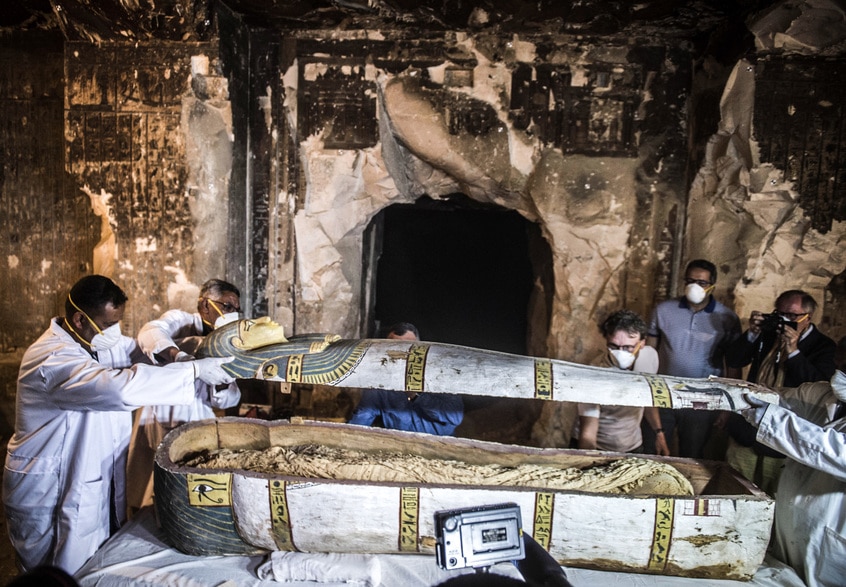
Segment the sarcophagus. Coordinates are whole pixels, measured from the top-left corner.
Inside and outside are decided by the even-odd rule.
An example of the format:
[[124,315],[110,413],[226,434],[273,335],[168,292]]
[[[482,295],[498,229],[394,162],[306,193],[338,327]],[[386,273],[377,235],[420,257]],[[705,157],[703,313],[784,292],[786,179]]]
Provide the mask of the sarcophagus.
[[618,571],[745,580],[753,575],[766,554],[773,514],[773,500],[723,463],[663,457],[643,457],[673,466],[690,484],[693,495],[645,494],[610,494],[587,491],[552,489],[537,482],[500,484],[484,481],[472,485],[444,482],[363,480],[358,478],[331,479],[252,471],[235,467],[205,469],[183,464],[191,457],[224,449],[247,450],[317,445],[381,455],[399,453],[444,463],[456,461],[471,467],[495,465],[505,469],[533,466],[583,469],[626,462],[632,455],[559,449],[542,449],[339,424],[274,422],[236,418],[190,423],[170,433],[156,452],[155,501],[160,524],[176,548],[192,555],[252,554],[274,550],[317,552],[434,554],[434,513],[443,510],[510,502],[520,505],[524,528],[563,565]]
[[243,319],[214,330],[203,342],[197,352],[198,357],[234,357],[221,368],[237,378],[360,388],[371,388],[420,393],[444,393],[630,406],[645,406],[735,411],[750,407],[744,396],[748,393],[763,401],[779,403],[775,392],[748,382],[723,378],[694,379],[589,366],[554,359],[533,357],[433,342],[378,339],[344,339],[330,334],[313,334],[285,337],[282,328],[268,317]]

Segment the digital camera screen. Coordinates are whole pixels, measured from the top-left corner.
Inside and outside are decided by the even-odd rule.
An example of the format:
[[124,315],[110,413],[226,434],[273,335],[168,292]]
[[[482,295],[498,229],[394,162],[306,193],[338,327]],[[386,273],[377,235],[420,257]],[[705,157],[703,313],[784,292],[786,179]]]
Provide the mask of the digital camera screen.
[[481,553],[513,548],[520,544],[520,525],[516,519],[500,518],[493,520],[465,524],[466,530],[470,537],[473,553]]
[[508,536],[508,532],[506,527],[500,527],[498,528],[487,529],[482,531],[482,543],[501,542],[507,540]]

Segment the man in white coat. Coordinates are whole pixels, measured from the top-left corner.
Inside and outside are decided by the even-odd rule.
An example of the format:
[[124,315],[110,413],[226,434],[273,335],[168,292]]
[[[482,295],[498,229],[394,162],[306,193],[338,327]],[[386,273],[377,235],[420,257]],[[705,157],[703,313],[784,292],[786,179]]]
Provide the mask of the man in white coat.
[[846,584],[846,372],[846,336],[838,342],[835,358],[837,369],[830,382],[805,383],[796,388],[781,389],[781,406],[767,404],[750,397],[754,407],[744,411],[743,416],[758,428],[756,440],[787,455],[776,494],[773,552],[775,557],[792,566],[809,587],[839,587]]
[[[135,416],[128,460],[128,475],[134,480],[127,490],[127,499],[130,515],[139,509],[153,504],[153,465],[156,449],[167,433],[184,423],[216,417],[214,410],[237,406],[242,396],[236,382],[216,386],[196,381],[194,400],[188,405],[149,405],[138,411]],[[137,337],[140,348],[154,363],[163,364],[190,360],[204,337],[216,328],[238,319],[240,315],[240,292],[233,284],[217,279],[210,279],[201,287],[196,312],[191,313],[178,309],[171,309],[155,320],[150,321],[141,328]]]
[[15,432],[8,446],[3,483],[3,499],[9,534],[20,564],[25,571],[41,565],[56,566],[74,574],[125,519],[126,456],[131,429],[131,410],[149,403],[189,404],[193,400],[195,379],[221,384],[233,379],[219,366],[233,358],[205,359],[163,368],[134,362],[144,359],[133,339],[120,334],[120,324],[127,299],[123,291],[107,277],[92,275],[79,280],[67,295],[65,317],[53,318],[48,329],[25,351],[18,376]]

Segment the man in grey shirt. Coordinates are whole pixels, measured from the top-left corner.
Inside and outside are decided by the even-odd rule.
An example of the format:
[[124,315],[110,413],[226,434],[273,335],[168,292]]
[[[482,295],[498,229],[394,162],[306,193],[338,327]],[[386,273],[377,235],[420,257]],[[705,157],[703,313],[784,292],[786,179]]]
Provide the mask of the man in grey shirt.
[[[717,277],[716,265],[706,260],[696,259],[687,265],[684,277],[685,294],[680,298],[665,301],[656,306],[649,325],[647,344],[657,347],[659,354],[659,373],[682,377],[705,378],[712,376],[738,376],[734,369],[727,373],[724,364],[724,348],[741,334],[740,323],[736,313],[719,302],[712,295]],[[674,429],[678,436],[678,457],[701,458],[717,414],[713,411],[686,409],[673,410],[662,409],[662,426],[668,439],[672,438]],[[644,428],[644,444],[647,449],[654,436],[651,429]]]

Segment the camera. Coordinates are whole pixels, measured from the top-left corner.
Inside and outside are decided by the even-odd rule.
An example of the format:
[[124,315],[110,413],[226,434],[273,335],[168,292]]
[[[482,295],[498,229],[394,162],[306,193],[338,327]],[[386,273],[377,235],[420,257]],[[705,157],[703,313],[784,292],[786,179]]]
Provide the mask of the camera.
[[470,567],[485,567],[499,562],[520,560],[525,558],[525,548],[522,533],[522,524],[519,506],[513,502],[500,504],[441,511],[434,513],[436,544],[436,560],[439,567],[448,570]]
[[791,321],[785,321],[778,312],[773,312],[768,314],[763,314],[760,319],[759,326],[762,333],[781,334],[784,330],[785,326],[788,326],[794,329],[798,328],[798,323]]

